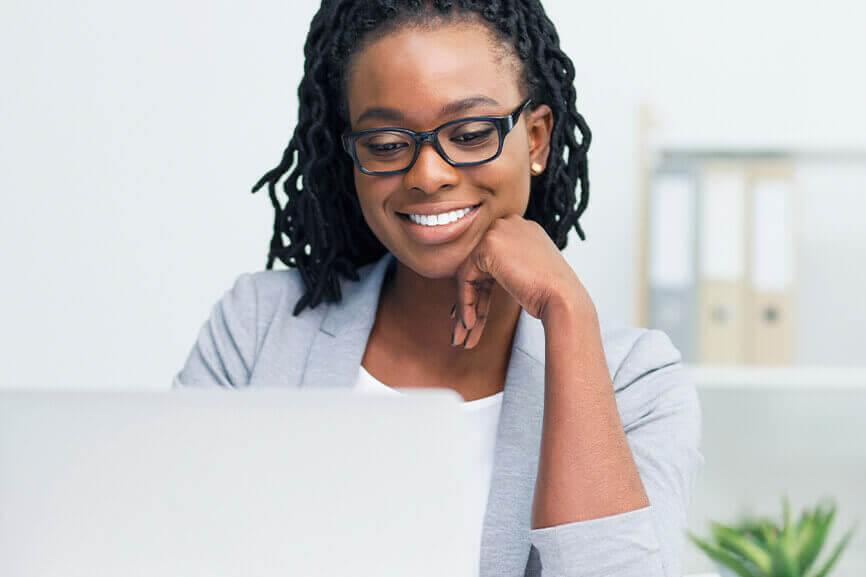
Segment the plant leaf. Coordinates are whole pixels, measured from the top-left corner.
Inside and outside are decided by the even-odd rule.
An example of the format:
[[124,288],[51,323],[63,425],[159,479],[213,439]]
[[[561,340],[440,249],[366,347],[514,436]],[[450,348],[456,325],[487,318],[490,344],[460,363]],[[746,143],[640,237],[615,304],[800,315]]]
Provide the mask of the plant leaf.
[[818,557],[827,537],[829,526],[822,518],[822,514],[820,510],[816,510],[810,518],[810,522],[804,529],[800,536],[799,543],[799,564],[801,573],[805,575]]
[[764,518],[753,520],[749,525],[749,532],[756,542],[765,549],[767,549],[770,541],[769,537],[773,526],[772,522],[768,519]]
[[774,577],[801,577],[796,559],[792,555],[786,541],[783,537],[775,543],[771,548],[772,568],[770,574]]
[[765,520],[760,527],[760,531],[767,550],[776,545],[778,538],[778,530],[774,524],[770,520]]
[[827,560],[816,573],[814,573],[813,577],[825,577],[838,559],[853,535],[857,525],[855,523],[833,550],[830,556]]
[[721,548],[706,542],[690,532],[687,532],[689,539],[705,552],[704,553],[712,559],[730,569],[741,577],[764,577],[756,567],[750,565],[748,561],[738,558],[733,554]]
[[736,531],[728,527],[716,523],[712,523],[713,533],[719,545],[736,554],[748,560],[760,570],[764,575],[769,574],[772,566],[772,562],[770,554],[765,550]]
[[778,542],[778,547],[776,548],[775,561],[784,577],[800,577],[801,574],[798,559],[797,542],[797,537],[794,526],[791,522],[790,511],[790,505],[786,496],[783,501],[783,527],[781,536]]
[[808,526],[810,526],[813,522],[813,516],[811,510],[807,507],[802,511],[799,519],[796,525],[796,531],[798,535]]

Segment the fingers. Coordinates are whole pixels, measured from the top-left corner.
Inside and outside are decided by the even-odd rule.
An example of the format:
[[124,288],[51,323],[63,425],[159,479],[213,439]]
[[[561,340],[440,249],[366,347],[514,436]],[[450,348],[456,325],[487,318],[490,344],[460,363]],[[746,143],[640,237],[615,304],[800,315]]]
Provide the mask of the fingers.
[[[490,295],[495,279],[488,273],[482,271],[475,266],[467,266],[458,271],[458,295],[456,307],[456,318],[452,332],[452,346],[461,345],[465,348],[471,348],[476,345],[482,333],[490,302]],[[472,341],[468,341],[470,332],[473,332]],[[466,262],[473,263],[472,258]]]
[[[464,326],[459,314],[455,312],[452,315],[451,346],[461,346],[464,344],[468,331]],[[455,308],[459,307],[455,304]]]
[[495,280],[491,278],[483,281],[479,281],[476,285],[476,291],[477,297],[475,309],[476,323],[470,329],[465,342],[464,348],[471,349],[475,347],[479,341],[483,332],[489,312],[492,292]]
[[475,284],[475,278],[470,277],[462,280],[458,279],[459,284],[458,293],[458,318],[462,319],[464,327],[467,331],[472,328],[476,320],[475,311],[475,306],[477,298],[477,292]]
[[[490,293],[493,285],[496,281],[494,274],[495,268],[488,243],[480,242],[466,260],[458,267],[456,275],[457,285],[457,295],[454,319],[452,325],[452,346],[462,346],[466,348],[473,348],[480,338],[489,307]],[[467,343],[468,333],[474,329],[475,334],[472,338],[472,343]]]

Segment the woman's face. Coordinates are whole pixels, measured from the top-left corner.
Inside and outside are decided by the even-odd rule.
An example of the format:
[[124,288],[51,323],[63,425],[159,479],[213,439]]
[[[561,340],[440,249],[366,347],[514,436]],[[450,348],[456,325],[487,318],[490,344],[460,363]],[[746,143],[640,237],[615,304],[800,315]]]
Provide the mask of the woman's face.
[[[427,278],[452,277],[495,219],[514,214],[523,215],[529,202],[531,162],[546,166],[553,112],[545,104],[532,111],[527,107],[505,139],[499,158],[475,167],[456,168],[448,164],[429,143],[422,146],[412,169],[400,175],[371,176],[354,169],[355,185],[364,217],[372,231],[400,262]],[[431,130],[446,122],[468,116],[509,114],[527,97],[529,88],[520,84],[520,61],[495,43],[482,23],[459,23],[428,30],[410,28],[393,32],[366,46],[353,57],[347,77],[347,97],[352,130],[394,126],[419,131]],[[445,229],[434,230],[414,224],[399,214],[427,208],[434,213],[480,204],[475,213],[463,218],[467,221],[444,225],[454,231],[442,239]],[[442,114],[442,107],[471,98],[470,106]],[[390,109],[388,114],[364,114],[375,109]]]

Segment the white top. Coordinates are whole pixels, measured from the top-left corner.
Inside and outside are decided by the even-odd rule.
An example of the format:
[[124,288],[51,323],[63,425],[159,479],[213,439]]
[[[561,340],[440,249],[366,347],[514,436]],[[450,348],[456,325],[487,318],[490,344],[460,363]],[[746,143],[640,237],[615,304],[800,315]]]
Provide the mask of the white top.
[[[474,460],[478,465],[478,479],[473,479],[469,484],[473,491],[479,492],[477,498],[471,500],[478,506],[468,513],[473,524],[481,530],[486,508],[492,472],[496,434],[501,408],[503,394],[501,390],[496,394],[463,403],[469,437],[467,441]],[[396,388],[392,388],[374,377],[361,365],[354,390],[362,393],[381,394],[403,394]]]

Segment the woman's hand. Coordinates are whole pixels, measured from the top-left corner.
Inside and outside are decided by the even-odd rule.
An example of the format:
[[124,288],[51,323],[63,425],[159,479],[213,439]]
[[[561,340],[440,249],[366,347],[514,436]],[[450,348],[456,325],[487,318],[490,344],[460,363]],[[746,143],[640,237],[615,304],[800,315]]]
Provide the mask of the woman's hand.
[[579,306],[593,306],[588,294],[576,274],[543,228],[537,223],[515,214],[495,220],[470,254],[457,270],[457,301],[453,315],[452,345],[461,345],[469,350],[478,343],[484,328],[489,308],[493,283],[499,283],[531,316],[543,320],[552,303]]

